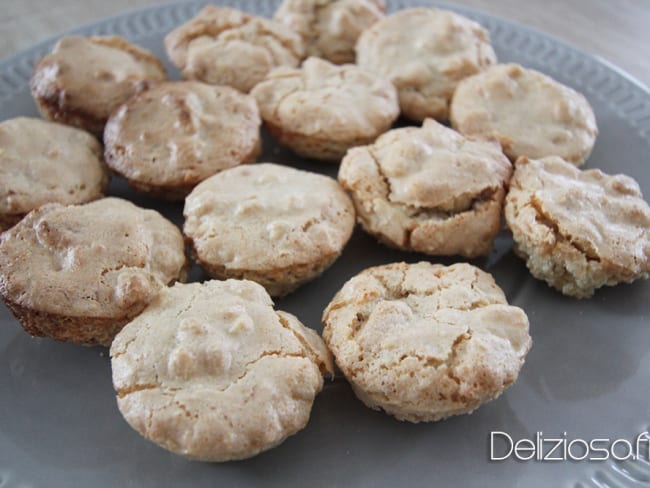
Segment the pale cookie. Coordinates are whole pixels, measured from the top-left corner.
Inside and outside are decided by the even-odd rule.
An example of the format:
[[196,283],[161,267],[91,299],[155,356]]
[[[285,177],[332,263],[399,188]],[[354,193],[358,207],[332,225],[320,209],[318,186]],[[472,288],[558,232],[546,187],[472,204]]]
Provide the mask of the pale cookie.
[[534,276],[567,295],[579,298],[591,297],[597,288],[648,277],[650,270],[650,208],[644,200],[637,182],[625,175],[608,175],[596,169],[582,171],[558,157],[550,157],[538,160],[519,159],[516,164],[505,206],[506,221],[513,234],[516,253],[526,260],[527,267]]
[[171,62],[180,69],[184,78],[199,80],[211,84],[228,85],[247,93],[274,68],[280,66],[297,66],[303,56],[303,45],[299,36],[283,24],[230,8],[207,5],[195,17],[171,32],[164,39],[165,49]]
[[352,233],[355,219],[352,202],[335,180],[325,176],[269,163],[261,163],[231,169],[220,173],[199,184],[187,198],[184,210],[185,222],[183,230],[198,262],[211,276],[219,278],[244,278],[261,283],[273,297],[284,295],[318,276],[338,258]]
[[468,139],[431,119],[427,119],[421,128],[409,127],[392,130],[382,135],[372,145],[352,148],[343,159],[338,177],[343,187],[350,192],[357,211],[358,220],[366,231],[391,247],[435,255],[458,255],[473,257],[487,254],[501,226],[501,215],[506,185],[511,173],[511,164],[501,151],[498,143]]
[[88,345],[109,345],[117,332],[143,309],[167,284],[184,277],[186,265],[183,238],[178,228],[154,211],[139,208],[127,201],[115,198],[106,198],[82,205],[46,204],[31,212],[15,226],[0,235],[0,294],[5,303],[30,335],[38,337],[48,336],[59,341]]
[[108,171],[102,160],[101,147],[96,138],[81,130],[35,118],[20,117],[0,122],[0,231],[7,229],[19,221],[30,211],[46,203],[53,202],[65,204],[75,204],[88,202],[102,197],[109,181]]
[[168,199],[183,199],[197,183],[222,170],[244,163],[253,163],[261,150],[260,127],[261,121],[255,99],[227,86],[215,86],[193,81],[162,83],[133,97],[114,112],[106,125],[104,136],[106,162],[117,173],[127,178],[131,186],[138,190]]
[[111,346],[112,374],[119,409],[128,423],[145,438],[172,452],[196,460],[220,462],[247,458],[276,446],[303,428],[308,422],[314,398],[323,387],[323,374],[333,372],[332,359],[318,334],[305,326],[294,315],[275,310],[268,294],[255,282],[234,280],[201,283],[177,284],[166,290],[138,317],[120,332]]
[[583,95],[537,71],[514,64],[499,64],[461,82],[454,95],[450,115],[452,126],[462,134],[496,139],[500,142],[506,155],[513,161],[522,156],[537,158],[549,156],[559,156],[576,165],[582,164],[592,151],[598,132],[595,116],[589,103]]
[[299,155],[338,163],[350,147],[369,143],[388,129],[399,114],[396,92],[391,83],[351,64],[338,66],[318,58],[311,57],[304,62],[300,69],[280,68],[275,70],[251,92],[258,104],[262,118],[273,136]]
[[404,116],[418,122],[428,117],[443,120],[448,119],[449,103],[454,91],[460,80],[477,73],[496,62],[496,57],[491,45],[487,31],[477,23],[452,12],[431,8],[414,8],[400,11],[386,17],[362,33],[356,47],[357,65],[392,81],[397,88],[401,111]]
[[274,19],[286,25],[299,34],[304,42],[307,56],[321,57],[338,64],[355,62],[355,45],[361,33],[380,19],[384,17],[385,6],[382,0],[284,0],[275,14]]
[[151,52],[133,44],[118,36],[97,36],[89,37],[67,36],[61,38],[54,47],[51,53],[47,54],[36,63],[30,84],[32,94],[42,115],[46,118],[84,129],[100,137],[106,121],[113,110],[150,82],[161,81],[167,78],[163,65]]
[[445,266],[421,262],[416,264],[397,263],[370,268],[350,279],[336,295],[324,312],[324,339],[357,396],[370,408],[383,410],[399,419],[413,422],[441,420],[450,416],[472,412],[482,404],[496,398],[516,380],[532,342],[528,332],[528,318],[522,309],[507,304],[505,296],[490,274],[466,263]]

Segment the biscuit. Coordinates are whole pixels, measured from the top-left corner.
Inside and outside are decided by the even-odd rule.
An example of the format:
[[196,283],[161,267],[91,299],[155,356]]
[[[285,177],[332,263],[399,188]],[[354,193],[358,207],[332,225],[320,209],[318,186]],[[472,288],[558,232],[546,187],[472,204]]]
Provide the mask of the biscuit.
[[284,0],[274,15],[274,20],[285,24],[300,35],[304,43],[307,56],[321,57],[337,64],[350,63],[355,63],[355,45],[361,33],[380,19],[384,17],[385,6],[382,0]]
[[0,231],[7,229],[19,221],[30,211],[46,203],[53,202],[65,204],[75,204],[88,202],[102,197],[109,182],[109,175],[101,156],[101,146],[95,138],[82,130],[34,118],[20,117],[0,122]]
[[496,57],[491,45],[487,31],[475,22],[452,12],[431,8],[414,8],[400,11],[386,17],[363,32],[358,41],[356,48],[357,64],[361,67],[391,80],[397,88],[402,115],[417,122],[429,117],[442,121],[448,119],[449,105],[453,92],[460,80],[477,73],[496,62]]
[[593,110],[584,96],[572,89],[535,70],[527,69],[515,64],[501,64],[492,67],[479,74],[464,80],[459,84],[452,101],[450,118],[453,128],[466,135],[493,138],[499,140],[506,155],[514,162],[518,157],[540,158],[550,156],[559,156],[576,165],[582,164],[588,157],[594,145],[598,131]]
[[371,143],[378,135],[389,129],[399,113],[396,93],[393,84],[351,64],[337,66],[319,58],[309,57],[300,68],[278,68],[268,75],[251,93],[256,99],[263,119],[271,134],[279,141],[301,156],[335,162],[339,162],[349,147]]
[[504,294],[488,273],[466,263],[449,266],[421,262],[416,264],[396,263],[367,269],[346,282],[325,310],[323,337],[357,396],[370,408],[383,410],[399,419],[413,422],[441,420],[450,416],[472,412],[482,404],[497,397],[516,380],[532,342],[528,332],[528,318],[522,309],[507,304]]
[[51,52],[37,62],[30,82],[31,92],[41,113],[45,118],[81,128],[101,137],[105,123],[112,111],[149,82],[161,81],[167,78],[163,65],[150,51],[135,45],[118,36],[95,36],[89,37],[65,36],[58,41]]
[[325,176],[269,163],[261,163],[226,170],[204,181],[187,197],[184,210],[185,222],[183,231],[198,262],[211,276],[219,278],[244,278],[261,283],[273,297],[285,295],[302,284],[317,277],[337,259],[351,235],[354,225],[354,209],[351,201],[335,180]]
[[473,257],[487,254],[501,226],[501,215],[506,185],[511,173],[511,164],[501,151],[498,143],[468,139],[431,119],[426,119],[422,126],[394,129],[380,136],[374,144],[350,149],[341,164],[338,177],[341,184],[351,195],[362,227],[387,245],[408,251],[416,251],[434,255],[458,255]]
[[109,345],[115,334],[134,317],[169,283],[183,277],[186,265],[183,239],[179,230],[155,211],[142,209],[124,200],[113,198],[104,198],[87,204],[66,206],[56,203],[46,204],[31,212],[15,226],[0,235],[0,294],[5,303],[30,335],[86,345]]
[[128,423],[145,438],[170,451],[192,459],[206,461],[224,461],[248,458],[277,445],[307,425],[314,398],[323,387],[323,374],[333,371],[331,358],[318,333],[304,326],[294,315],[275,310],[268,294],[256,282],[235,280],[213,281],[201,283],[177,284],[161,293],[141,315],[123,328],[111,346],[112,375],[119,409]]
[[231,8],[207,5],[195,17],[171,32],[163,39],[167,54],[172,63],[180,69],[184,78],[197,80],[212,84],[233,86],[246,94],[274,68],[280,66],[297,66],[302,58],[304,49],[299,35],[281,23],[259,17]]
[[260,127],[261,121],[255,99],[227,86],[215,86],[193,81],[162,83],[133,97],[115,111],[106,124],[104,135],[106,161],[113,171],[127,178],[131,186],[140,191],[168,199],[183,199],[197,183],[222,170],[244,163],[253,163],[261,150]]
[[505,203],[505,217],[515,242],[515,252],[523,258],[532,275],[566,295],[581,298],[591,297],[597,288],[648,277],[650,270],[650,208],[644,200],[637,182],[625,175],[608,175],[596,169],[582,171],[558,157],[549,157],[538,160],[518,159]]

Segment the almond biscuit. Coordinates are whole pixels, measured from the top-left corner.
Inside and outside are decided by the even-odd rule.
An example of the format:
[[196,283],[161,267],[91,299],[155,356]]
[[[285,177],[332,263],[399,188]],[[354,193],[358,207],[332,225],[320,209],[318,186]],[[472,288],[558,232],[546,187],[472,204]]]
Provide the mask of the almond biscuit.
[[650,207],[644,200],[638,184],[630,177],[623,175],[608,175],[597,169],[582,171],[558,157],[549,157],[538,160],[518,159],[504,207],[506,221],[513,234],[516,252],[523,258],[532,274],[566,295],[581,298],[590,297],[597,288],[648,277],[650,270]]
[[325,176],[269,163],[260,163],[226,170],[204,181],[187,197],[184,210],[185,222],[183,230],[198,262],[212,276],[218,278],[242,278],[255,281],[263,285],[273,297],[285,295],[302,284],[317,277],[338,258],[352,233],[355,219],[352,202],[335,180]]
[[320,337],[291,314],[275,310],[268,294],[257,283],[236,280],[214,281],[201,283],[177,284],[161,293],[140,316],[124,327],[111,346],[112,375],[119,409],[128,423],[145,438],[174,453],[196,460],[220,462],[248,458],[277,445],[307,425],[315,396],[323,387],[323,374],[332,373],[332,360]]
[[529,326],[527,316],[520,308],[508,305],[503,293],[488,273],[466,263],[460,263],[449,266],[421,262],[416,264],[396,263],[366,269],[346,282],[327,307],[323,316],[324,328],[323,337],[334,356],[336,363],[348,380],[357,396],[370,408],[383,410],[401,420],[415,422],[440,420],[455,415],[470,413],[486,402],[495,399],[516,380],[532,342],[528,330]]

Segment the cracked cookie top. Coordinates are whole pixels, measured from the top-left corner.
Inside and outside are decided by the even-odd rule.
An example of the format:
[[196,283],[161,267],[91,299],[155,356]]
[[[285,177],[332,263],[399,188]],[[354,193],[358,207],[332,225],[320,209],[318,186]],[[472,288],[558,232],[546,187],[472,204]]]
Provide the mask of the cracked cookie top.
[[140,316],[125,326],[112,343],[111,351],[113,378],[119,408],[129,424],[146,438],[171,451],[194,459],[220,461],[247,458],[276,445],[306,425],[315,395],[322,389],[324,373],[332,373],[331,356],[317,333],[301,324],[292,314],[274,310],[270,297],[260,285],[246,280],[213,281],[201,283],[177,284],[163,292]]
[[335,180],[325,176],[270,163],[260,163],[230,169],[217,174],[198,185],[186,199],[184,232],[191,240],[200,260],[233,269],[250,270],[281,270],[304,264],[317,263],[339,254],[351,236],[354,225],[354,209],[351,201]]
[[45,117],[82,128],[101,136],[104,125],[113,109],[125,101],[150,81],[161,81],[167,78],[164,68],[160,60],[149,51],[131,43],[118,36],[93,36],[89,37],[65,36],[58,41],[51,52],[37,62],[31,80],[31,91],[39,106],[40,111]]
[[388,129],[399,113],[394,86],[390,82],[356,66],[349,64],[338,66],[318,58],[310,57],[298,68],[277,68],[264,81],[257,85],[252,93],[257,101],[263,120],[287,132],[315,137],[332,143],[374,137]]
[[450,99],[459,81],[478,72],[497,61],[488,34],[478,23],[452,12],[433,8],[413,8],[399,11],[384,18],[363,32],[356,46],[357,64],[392,81],[398,90],[400,107],[403,115],[418,122],[429,116],[439,120],[447,120]]
[[106,198],[82,205],[46,204],[31,212],[17,225],[0,235],[0,292],[6,300],[35,311],[66,316],[96,318],[120,318],[133,316],[143,309],[167,284],[179,278],[186,264],[183,238],[178,228],[155,211],[142,209],[125,200],[114,198]]
[[525,256],[532,273],[568,295],[579,297],[590,297],[596,288],[647,276],[650,271],[650,207],[644,200],[637,182],[625,175],[608,175],[597,169],[582,171],[558,157],[549,157],[538,160],[518,159],[505,206],[506,220],[513,234],[518,252]]
[[195,17],[171,32],[164,39],[165,48],[170,59],[181,71],[185,78],[200,80],[211,84],[228,85],[247,93],[274,68],[280,66],[297,66],[303,57],[304,48],[300,36],[281,23],[259,17],[231,8],[207,5]]
[[526,314],[520,308],[508,305],[503,293],[490,275],[471,265],[462,263],[446,266],[421,262],[416,264],[396,263],[366,269],[348,281],[328,305],[323,316],[324,327],[323,337],[334,356],[337,364],[350,382],[359,398],[372,408],[380,408],[400,419],[414,422],[437,420],[453,415],[471,412],[481,404],[496,397],[515,381],[531,344]]
[[162,83],[133,97],[113,113],[106,126],[104,136],[106,160],[110,167],[130,180],[159,187],[185,187],[188,191],[197,183],[221,170],[243,163],[253,162],[259,151],[261,119],[254,99],[228,86],[215,86],[193,81]]
[[520,156],[539,158],[550,156],[559,156],[576,165],[582,164],[592,151],[598,131],[595,116],[589,103],[583,95],[539,72],[516,64],[499,64],[462,81],[454,94],[451,106],[451,122],[453,127],[463,134],[498,139],[505,153],[514,161]]
[[437,254],[458,254],[473,256],[486,253],[499,226],[505,185],[511,175],[511,165],[496,142],[468,139],[431,119],[426,119],[421,127],[409,127],[392,130],[380,136],[372,145],[352,148],[342,161],[338,177],[343,187],[351,192],[362,225],[370,232],[389,244],[404,249]]
[[110,177],[101,157],[101,146],[95,138],[82,130],[34,118],[19,117],[0,122],[0,214],[23,215],[35,208],[49,202],[56,202],[64,204],[84,203],[101,197]]
[[274,19],[286,25],[299,34],[302,38],[305,45],[307,56],[314,56],[321,57],[338,64],[355,62],[355,46],[359,36],[362,32],[384,16],[385,6],[382,0],[284,0],[274,15]]

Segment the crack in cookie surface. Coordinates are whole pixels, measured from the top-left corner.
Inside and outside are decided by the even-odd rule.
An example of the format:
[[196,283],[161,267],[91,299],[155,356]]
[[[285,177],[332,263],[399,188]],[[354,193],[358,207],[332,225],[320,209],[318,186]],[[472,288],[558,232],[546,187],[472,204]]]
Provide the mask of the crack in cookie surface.
[[350,381],[358,396],[372,408],[379,407],[400,418],[413,421],[434,420],[473,409],[500,394],[502,390],[515,381],[531,342],[528,333],[528,321],[522,310],[508,305],[503,294],[489,275],[467,264],[459,264],[448,267],[426,263],[411,264],[398,263],[368,269],[347,282],[325,311],[323,318],[325,326],[323,337],[333,353],[339,367]]
[[393,247],[436,255],[459,255],[473,257],[487,253],[500,227],[502,206],[506,183],[511,173],[511,166],[497,144],[467,139],[428,118],[420,129],[412,127],[392,130],[379,137],[373,145],[351,149],[343,160],[339,174],[339,182],[350,192],[356,207],[359,221],[367,231]]
[[520,158],[517,162],[505,208],[506,221],[515,241],[515,251],[523,257],[532,274],[567,295],[582,298],[590,297],[597,288],[646,277],[650,271],[650,208],[644,200],[636,182],[625,175],[608,175],[598,170],[581,171],[557,156],[536,160]]
[[354,208],[352,202],[335,180],[325,176],[268,163],[259,163],[254,165],[235,168],[214,176],[197,186],[187,198],[184,210],[185,220],[183,229],[199,262],[211,276],[219,278],[245,278],[262,283],[273,296],[283,295],[323,272],[340,254],[354,229]]
[[402,114],[411,119],[421,121],[428,117],[444,120],[448,117],[449,100],[459,80],[479,72],[497,61],[487,32],[475,22],[451,12],[432,8],[413,8],[394,13],[379,21],[362,33],[356,46],[357,62],[360,66],[392,79],[398,90]]
[[116,338],[111,349],[113,381],[118,397],[118,405],[126,420],[145,437],[168,449],[191,458],[216,461],[245,458],[273,446],[306,425],[314,398],[323,385],[323,373],[331,371],[331,360],[324,345],[315,332],[308,330],[291,314],[273,311],[271,299],[261,286],[249,281],[228,280],[174,286],[161,295],[146,311],[125,327],[122,334]]
[[274,15],[274,19],[286,25],[300,35],[305,45],[307,55],[321,57],[338,64],[355,62],[355,45],[361,32],[383,17],[385,6],[381,0],[335,0],[331,1],[313,0],[284,0]]
[[303,57],[303,44],[299,35],[281,23],[230,8],[207,5],[195,17],[168,34],[165,38],[165,47],[169,57],[186,78],[197,79],[208,83],[232,86],[244,92],[248,92],[272,70],[280,66],[296,66]]

